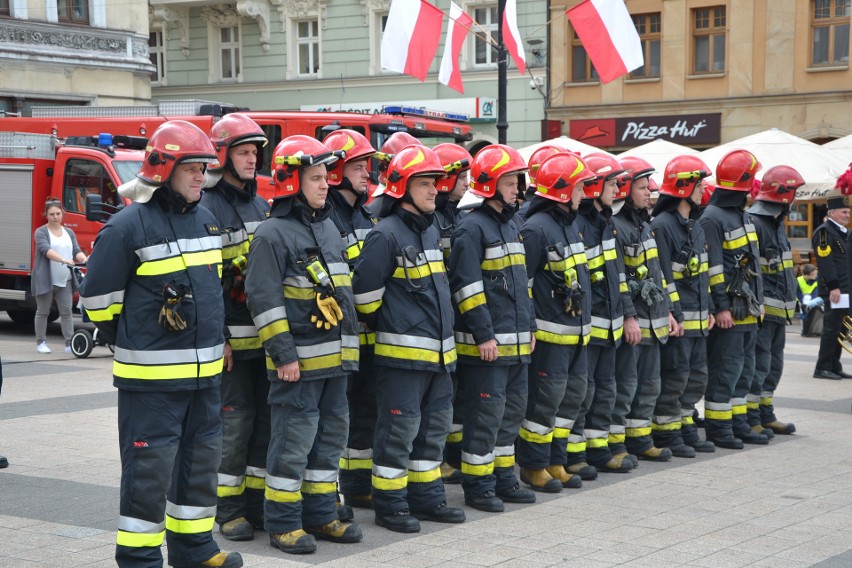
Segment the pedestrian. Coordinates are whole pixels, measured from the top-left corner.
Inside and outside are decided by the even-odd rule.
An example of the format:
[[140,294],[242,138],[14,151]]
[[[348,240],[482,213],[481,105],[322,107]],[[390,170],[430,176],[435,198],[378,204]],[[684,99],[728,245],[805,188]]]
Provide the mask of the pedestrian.
[[786,342],[786,327],[795,315],[797,285],[793,272],[793,257],[784,222],[794,201],[797,188],[806,183],[799,172],[788,166],[775,166],[766,171],[762,177],[760,189],[754,198],[754,204],[746,210],[751,216],[758,238],[763,286],[765,315],[758,334],[755,352],[755,373],[747,400],[749,426],[758,433],[768,429],[777,434],[792,434],[796,430],[794,424],[779,421],[775,415],[773,398],[784,369],[784,349]]
[[234,113],[224,116],[212,126],[210,137],[217,151],[219,168],[209,170],[210,176],[219,180],[203,194],[201,204],[215,216],[222,232],[223,275],[222,280],[225,325],[224,366],[221,384],[223,435],[222,461],[218,474],[218,504],[216,518],[222,537],[234,541],[252,540],[255,528],[263,528],[263,507],[267,454],[270,432],[270,414],[267,400],[269,388],[263,348],[246,303],[244,280],[250,242],[257,228],[267,217],[269,206],[265,200],[257,195],[256,174],[267,140],[260,126],[243,114]]
[[419,519],[453,524],[464,522],[465,516],[461,509],[448,507],[440,474],[444,446],[452,418],[452,387],[450,374],[455,368],[457,359],[453,334],[453,311],[438,230],[432,220],[437,192],[434,181],[445,176],[445,171],[434,152],[425,146],[408,146],[399,151],[389,163],[386,184],[377,206],[388,213],[368,234],[355,267],[353,286],[359,317],[376,333],[375,360],[378,413],[373,450],[372,495],[376,524],[396,532],[412,533],[420,530]]
[[818,271],[815,265],[809,263],[802,266],[800,274],[797,278],[797,294],[799,317],[802,323],[801,336],[806,337],[817,337],[821,336],[823,320],[824,300],[818,294]]
[[518,229],[511,220],[518,209],[517,197],[522,188],[527,164],[514,148],[499,144],[486,147],[478,153],[471,167],[473,182],[469,191],[483,201],[460,220],[454,232],[448,269],[455,308],[455,340],[459,358],[457,372],[463,406],[462,481],[466,505],[487,512],[503,512],[505,503],[534,503],[536,495],[530,490],[521,488],[515,473],[515,444],[527,404],[527,367],[536,342],[532,334],[535,329],[534,312],[529,294],[523,246]]
[[112,216],[97,235],[81,292],[86,313],[107,342],[114,346],[113,383],[118,389],[118,425],[122,470],[116,557],[119,567],[161,566],[163,537],[168,543],[168,563],[174,567],[242,567],[241,554],[221,552],[212,535],[217,501],[216,488],[222,441],[220,382],[224,349],[224,324],[221,282],[221,239],[218,220],[200,204],[206,164],[217,163],[216,151],[207,135],[191,123],[177,120],[164,123],[151,136],[137,179],[121,186],[119,193],[135,202]]
[[34,323],[37,344],[36,351],[42,354],[52,353],[46,341],[47,321],[54,299],[59,312],[61,329],[65,342],[65,353],[71,353],[71,338],[74,332],[72,309],[72,302],[74,281],[69,268],[78,263],[86,263],[87,257],[80,247],[74,231],[62,225],[63,211],[59,201],[51,198],[45,203],[44,212],[48,222],[34,231],[35,252],[31,283],[31,293],[37,305]]
[[[828,211],[824,222],[816,229],[812,238],[812,245],[815,252],[818,271],[819,295],[824,301],[823,327],[818,355],[813,376],[819,379],[839,380],[845,378],[852,378],[852,374],[844,373],[840,359],[843,350],[837,339],[843,330],[843,319],[849,312],[849,291],[847,256],[848,225],[850,216],[849,205],[845,196],[828,198],[827,203]],[[841,302],[845,299],[845,305]]]
[[250,247],[246,284],[248,305],[266,351],[272,428],[267,459],[264,522],[272,546],[292,555],[315,552],[317,538],[339,543],[361,542],[362,534],[357,524],[340,521],[336,510],[339,461],[347,440],[349,413],[346,396],[347,376],[358,369],[359,343],[349,267],[344,258],[345,243],[330,216],[332,207],[328,199],[327,167],[340,157],[314,138],[296,134],[282,140],[273,151],[272,176],[277,190],[268,219],[259,226]]

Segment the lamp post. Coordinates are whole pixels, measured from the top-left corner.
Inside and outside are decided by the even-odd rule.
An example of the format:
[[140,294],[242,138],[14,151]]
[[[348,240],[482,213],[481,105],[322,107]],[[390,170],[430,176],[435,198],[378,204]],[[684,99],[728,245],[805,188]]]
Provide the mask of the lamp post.
[[496,126],[498,134],[498,142],[506,145],[508,124],[507,117],[507,51],[503,39],[503,16],[506,5],[506,0],[498,0],[498,31],[497,35],[498,87],[497,121]]

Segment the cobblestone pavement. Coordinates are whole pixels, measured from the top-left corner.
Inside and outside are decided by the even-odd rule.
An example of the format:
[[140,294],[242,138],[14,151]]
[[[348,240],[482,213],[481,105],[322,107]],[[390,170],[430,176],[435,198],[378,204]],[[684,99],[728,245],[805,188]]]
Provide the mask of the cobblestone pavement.
[[[715,568],[746,566],[781,568],[852,566],[852,415],[850,411],[852,380],[832,381],[811,379],[819,341],[800,337],[798,326],[788,328],[787,367],[775,402],[780,419],[795,422],[798,431],[794,436],[778,437],[768,446],[735,451],[723,450],[663,464],[644,462],[631,474],[606,474],[578,489],[540,498],[535,505],[508,505],[505,514],[486,514],[466,508],[468,521],[461,525],[444,526],[426,522],[419,535],[399,535],[374,526],[371,511],[355,511],[365,535],[361,544],[341,545],[320,542],[317,554],[301,557],[288,556],[271,548],[262,532],[252,542],[232,543],[218,539],[223,548],[242,552],[247,567],[334,566],[343,567],[466,566],[535,567],[574,565],[586,568],[615,566],[656,567],[667,565]],[[112,567],[120,469],[116,428],[115,391],[111,383],[109,350],[98,346],[87,360],[63,354],[57,326],[51,326],[53,355],[36,355],[30,334],[17,330],[5,319],[0,320],[0,353],[3,357],[5,381],[0,407],[0,453],[7,456],[11,465],[0,472],[0,565],[5,568]],[[448,487],[449,505],[462,506],[463,498],[459,486]]]

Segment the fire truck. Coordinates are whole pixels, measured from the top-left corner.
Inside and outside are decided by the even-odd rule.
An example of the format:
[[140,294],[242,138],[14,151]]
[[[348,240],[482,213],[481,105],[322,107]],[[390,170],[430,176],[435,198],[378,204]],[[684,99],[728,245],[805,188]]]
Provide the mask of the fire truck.
[[[61,140],[54,135],[28,132],[0,132],[0,194],[4,203],[0,210],[0,225],[3,229],[3,238],[0,242],[0,310],[5,310],[15,323],[32,323],[35,310],[35,301],[30,292],[35,250],[33,232],[47,221],[42,214],[47,200],[57,200],[63,208],[63,224],[74,231],[81,247],[88,254],[104,221],[95,211],[116,211],[125,204],[116,189],[123,183],[132,180],[142,164],[146,139],[137,137],[103,135],[71,137]],[[58,313],[52,313],[50,318],[55,319]]]
[[472,129],[464,115],[400,106],[386,106],[381,114],[367,114],[343,112],[275,111],[254,111],[223,103],[197,100],[166,100],[152,106],[55,106],[33,107],[33,118],[12,117],[0,118],[0,131],[12,131],[50,134],[61,138],[71,136],[95,136],[102,131],[117,135],[150,136],[159,125],[168,120],[178,119],[189,121],[208,133],[214,122],[224,115],[233,112],[243,112],[257,122],[263,129],[270,142],[266,147],[259,170],[258,194],[268,199],[274,197],[274,187],[269,176],[272,152],[281,139],[297,134],[308,135],[321,140],[330,132],[342,128],[355,130],[365,135],[378,150],[393,132],[406,131],[430,146],[445,142],[463,143],[472,140]]

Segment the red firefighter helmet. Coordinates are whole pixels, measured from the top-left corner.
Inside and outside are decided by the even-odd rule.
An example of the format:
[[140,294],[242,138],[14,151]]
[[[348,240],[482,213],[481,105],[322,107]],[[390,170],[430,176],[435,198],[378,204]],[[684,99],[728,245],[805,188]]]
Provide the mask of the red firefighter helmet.
[[530,185],[535,186],[536,184],[536,176],[541,164],[549,157],[555,154],[565,152],[565,150],[559,147],[552,145],[543,145],[534,151],[531,155],[528,161],[528,171]]
[[649,178],[655,171],[654,167],[648,162],[642,158],[635,156],[626,156],[618,160],[620,166],[624,173],[620,177],[621,182],[614,200],[621,200],[625,199],[629,196],[632,189],[632,183],[636,180],[645,177]]
[[[494,197],[498,179],[504,175],[515,174],[523,174],[527,169],[527,164],[518,151],[508,145],[496,144],[485,147],[479,151],[474,159],[471,171],[471,193],[486,199]],[[522,183],[518,190],[523,190]]]
[[232,113],[224,116],[213,125],[211,129],[210,138],[216,148],[219,164],[219,169],[226,167],[230,148],[249,143],[254,143],[258,151],[257,169],[262,166],[262,150],[267,145],[268,141],[261,127],[246,115],[238,113]]
[[137,177],[147,182],[160,185],[166,182],[172,174],[175,166],[181,163],[198,162],[208,164],[212,168],[218,167],[217,153],[209,137],[198,127],[188,122],[179,120],[171,120],[158,127],[149,140],[146,149],[144,160]]
[[670,160],[667,164],[665,169],[662,183],[659,189],[659,194],[682,198],[689,198],[693,193],[697,183],[710,175],[710,169],[703,160],[695,156],[687,155],[681,155]]
[[791,204],[795,198],[796,189],[805,184],[805,181],[799,172],[791,167],[782,165],[769,168],[764,174],[761,183],[761,187],[754,200],[774,202],[785,204]]
[[594,177],[594,173],[589,170],[586,163],[578,155],[567,152],[561,152],[546,158],[540,165],[536,178],[536,195],[561,203],[566,203],[571,200],[571,195],[576,184]]
[[432,149],[422,145],[413,145],[404,148],[395,154],[388,167],[387,174],[387,183],[382,194],[398,200],[403,197],[407,190],[408,180],[414,177],[429,177],[442,178],[447,176],[438,157]]
[[623,171],[615,158],[607,154],[600,152],[594,152],[587,155],[583,158],[589,169],[593,174],[592,178],[584,182],[584,198],[589,199],[597,198],[601,196],[605,182],[617,178]]
[[438,157],[448,177],[437,181],[436,186],[439,192],[446,193],[452,192],[460,175],[471,168],[471,164],[473,160],[469,152],[463,147],[457,144],[451,143],[444,143],[434,146],[433,150]]
[[348,129],[342,129],[331,132],[323,141],[323,144],[332,151],[341,151],[345,152],[345,158],[338,160],[332,165],[328,167],[328,182],[330,186],[339,186],[343,181],[343,169],[346,163],[358,160],[366,159],[375,154],[376,150],[372,146],[365,136],[356,131]]
[[320,164],[329,165],[344,157],[344,152],[334,152],[316,139],[305,135],[293,135],[282,140],[275,148],[272,159],[272,175],[276,191],[275,197],[287,197],[297,194],[300,190],[300,170]]
[[747,150],[737,149],[728,153],[719,160],[716,167],[716,185],[723,189],[737,191],[748,192],[752,189],[755,176],[762,166],[755,156]]

